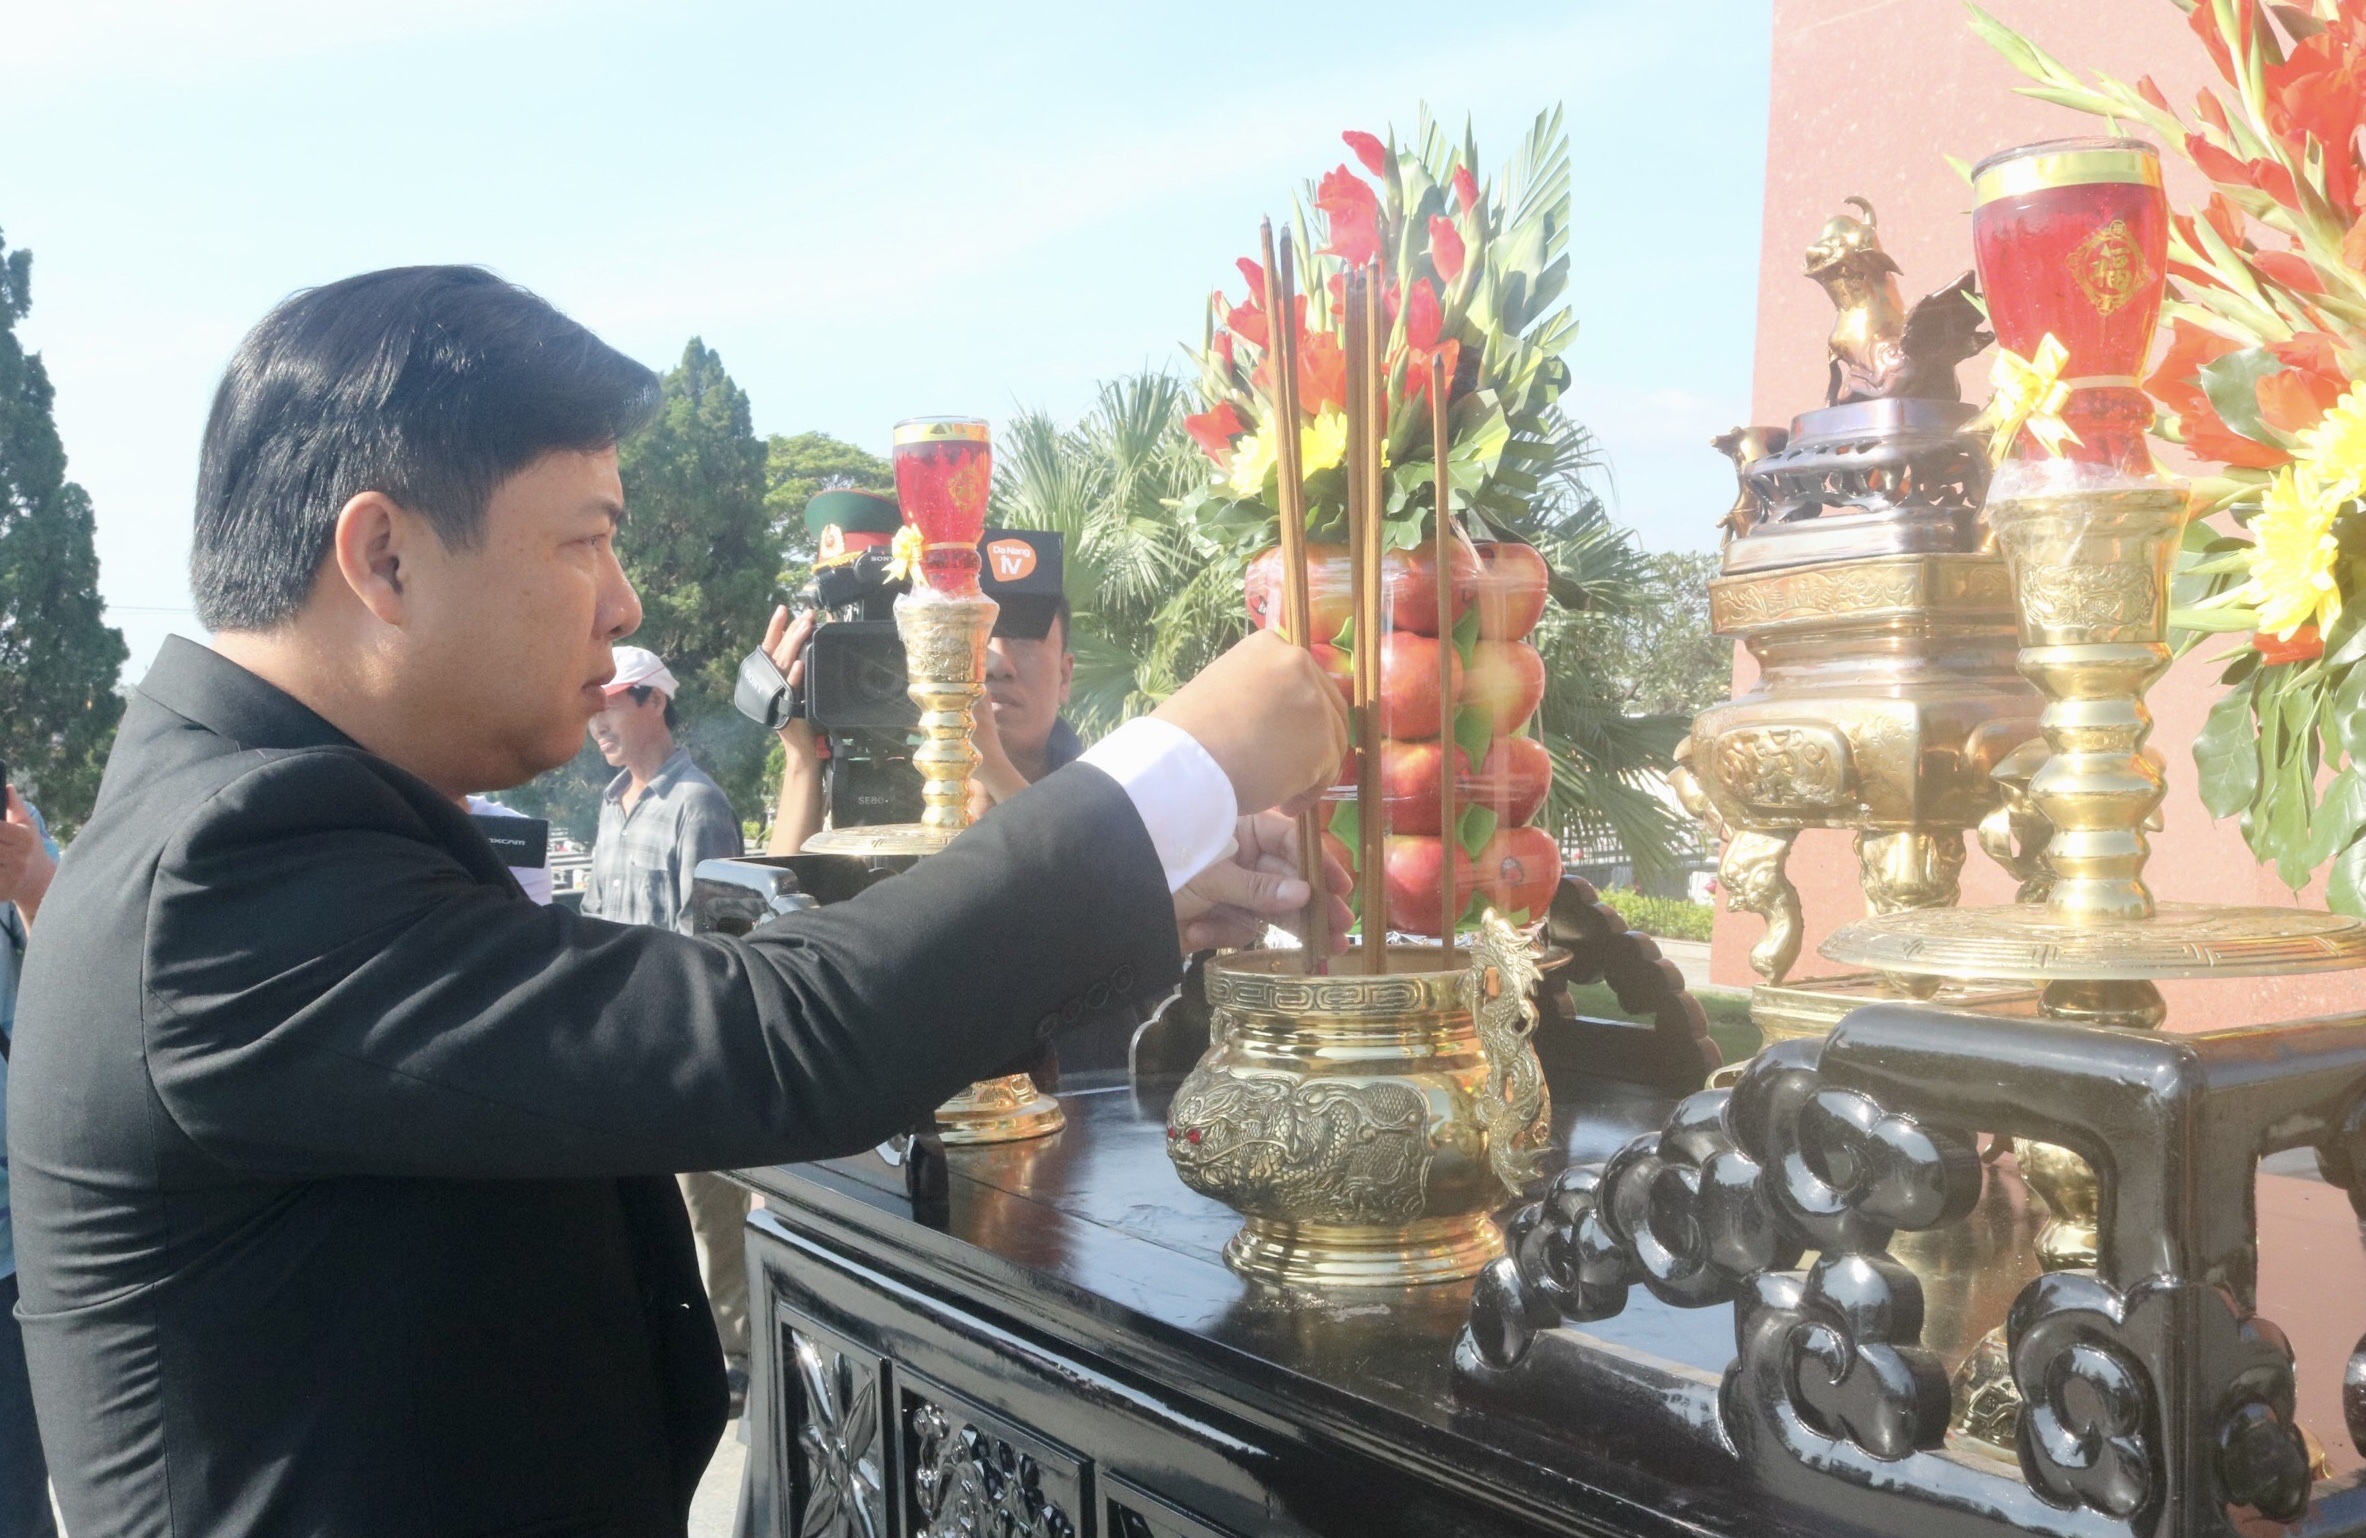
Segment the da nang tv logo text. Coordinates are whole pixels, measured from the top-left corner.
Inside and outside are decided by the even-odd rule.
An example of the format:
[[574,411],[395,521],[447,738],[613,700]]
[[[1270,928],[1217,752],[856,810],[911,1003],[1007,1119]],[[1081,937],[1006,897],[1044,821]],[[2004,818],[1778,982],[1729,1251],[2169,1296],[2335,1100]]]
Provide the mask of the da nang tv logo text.
[[1021,581],[1035,571],[1038,558],[1033,545],[1022,539],[1006,538],[993,541],[987,545],[986,552],[991,572],[996,581],[1007,583]]

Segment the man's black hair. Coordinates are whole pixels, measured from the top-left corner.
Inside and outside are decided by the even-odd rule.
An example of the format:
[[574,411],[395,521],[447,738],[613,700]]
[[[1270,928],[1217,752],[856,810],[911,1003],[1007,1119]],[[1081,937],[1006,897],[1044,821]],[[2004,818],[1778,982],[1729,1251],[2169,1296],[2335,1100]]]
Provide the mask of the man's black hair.
[[190,569],[200,622],[212,630],[268,631],[294,616],[310,593],[343,505],[362,491],[376,490],[428,519],[447,548],[471,548],[481,536],[486,504],[496,485],[549,450],[602,450],[647,421],[658,405],[658,377],[526,290],[473,266],[423,266],[376,271],[297,293],[274,308],[242,341],[217,390],[203,441]]
[[[679,715],[674,697],[664,695],[664,723],[669,731],[677,731],[679,726]],[[628,687],[627,691],[638,706],[645,706],[652,694],[658,692],[653,685],[636,685]]]

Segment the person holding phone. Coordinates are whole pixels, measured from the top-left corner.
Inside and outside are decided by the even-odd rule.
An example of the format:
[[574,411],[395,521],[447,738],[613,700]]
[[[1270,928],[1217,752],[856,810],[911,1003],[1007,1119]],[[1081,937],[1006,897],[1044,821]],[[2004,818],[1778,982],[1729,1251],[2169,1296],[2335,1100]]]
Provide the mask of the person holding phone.
[[0,1533],[54,1538],[47,1470],[37,1430],[21,1330],[15,1315],[18,1286],[8,1195],[5,1100],[18,980],[33,922],[56,869],[57,849],[38,810],[7,780],[6,765],[0,764],[0,889]]

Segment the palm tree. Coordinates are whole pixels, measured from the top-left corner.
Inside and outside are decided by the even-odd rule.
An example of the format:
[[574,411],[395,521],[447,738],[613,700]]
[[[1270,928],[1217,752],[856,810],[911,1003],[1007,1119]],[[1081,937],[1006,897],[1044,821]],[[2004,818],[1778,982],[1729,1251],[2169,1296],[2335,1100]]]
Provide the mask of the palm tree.
[[[992,515],[997,525],[1062,532],[1077,665],[1071,719],[1089,740],[1146,711],[1247,630],[1241,583],[1247,552],[1175,509],[1208,479],[1208,462],[1181,425],[1193,399],[1185,382],[1148,370],[1103,384],[1092,408],[1066,429],[1038,410],[1020,412],[999,437]],[[1673,813],[1653,789],[1689,724],[1681,715],[1627,715],[1600,662],[1615,621],[1646,602],[1647,562],[1629,532],[1612,521],[1593,484],[1602,469],[1595,443],[1585,428],[1555,415],[1540,489],[1516,516],[1497,506],[1484,515],[1490,533],[1535,545],[1552,569],[1554,599],[1532,640],[1547,664],[1548,689],[1536,724],[1555,766],[1546,819],[1563,842],[1619,843],[1645,877],[1670,869],[1685,839]]]
[[1151,708],[1246,631],[1238,558],[1173,515],[1173,504],[1207,479],[1206,459],[1181,427],[1190,396],[1184,383],[1164,373],[1146,371],[1101,385],[1097,401],[1073,427],[1062,428],[1040,410],[1023,411],[1002,431],[991,514],[998,526],[1057,531],[1066,537],[1066,588],[1075,618],[1071,640],[1078,659],[1070,719],[1090,739]]

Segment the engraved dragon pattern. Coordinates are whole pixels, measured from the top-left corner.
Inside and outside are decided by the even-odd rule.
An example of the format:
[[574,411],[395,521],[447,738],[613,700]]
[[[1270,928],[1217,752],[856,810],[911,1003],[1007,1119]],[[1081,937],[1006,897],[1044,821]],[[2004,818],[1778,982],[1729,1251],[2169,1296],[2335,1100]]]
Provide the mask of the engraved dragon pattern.
[[1487,1132],[1491,1168],[1512,1195],[1520,1195],[1534,1175],[1550,1129],[1549,1099],[1541,1064],[1530,1043],[1541,1016],[1534,997],[1542,975],[1527,938],[1491,909],[1474,937],[1472,963],[1461,986],[1490,1069],[1479,1109]]

